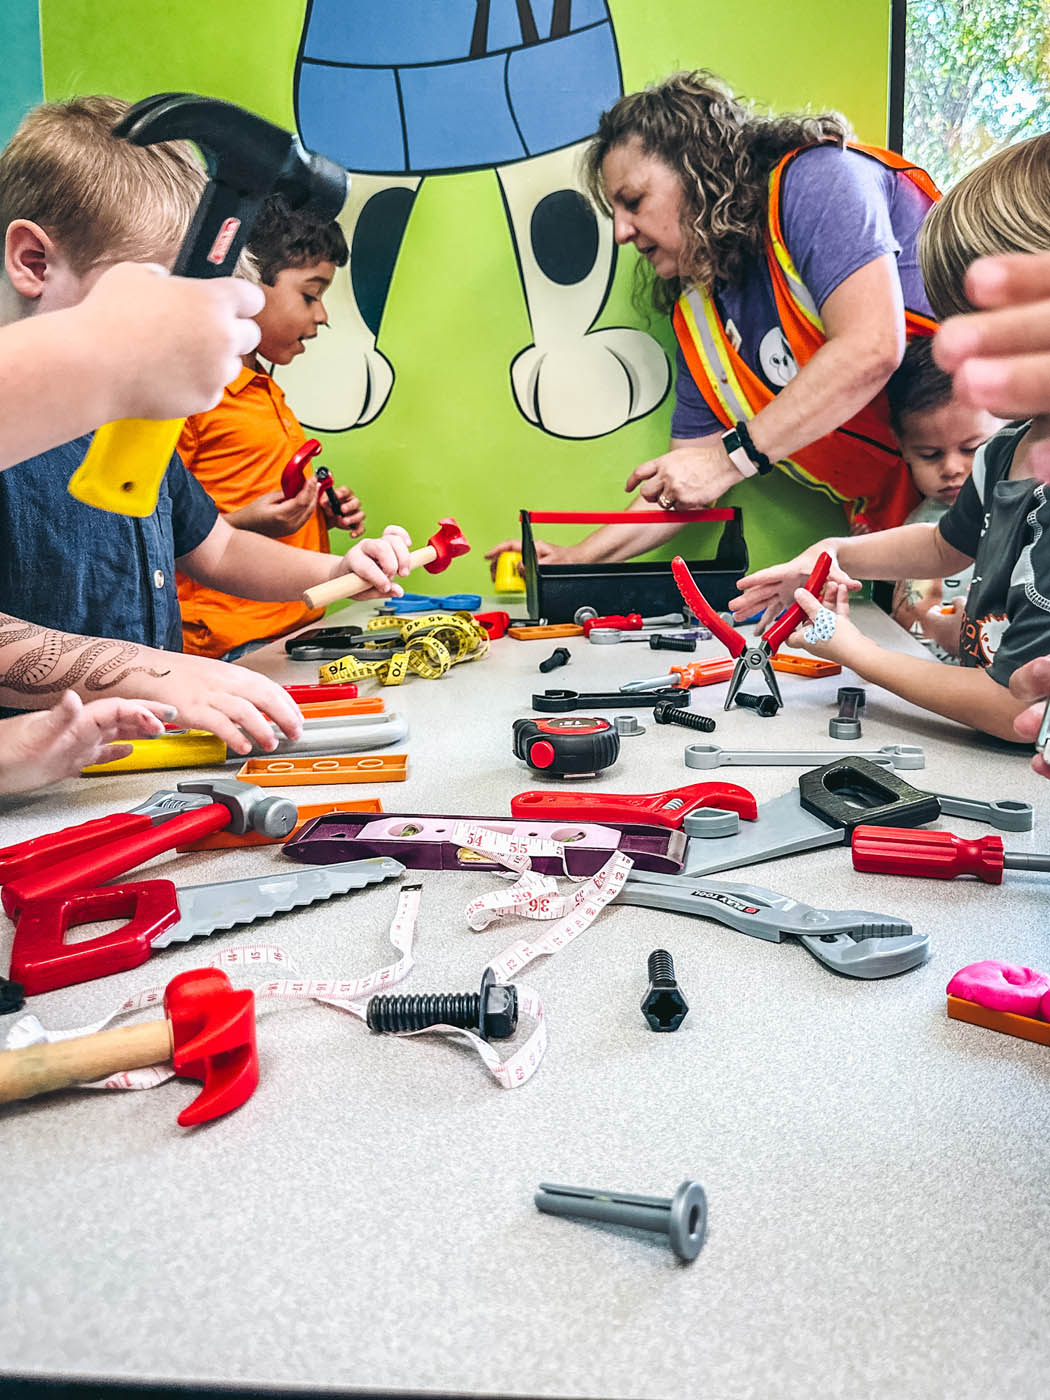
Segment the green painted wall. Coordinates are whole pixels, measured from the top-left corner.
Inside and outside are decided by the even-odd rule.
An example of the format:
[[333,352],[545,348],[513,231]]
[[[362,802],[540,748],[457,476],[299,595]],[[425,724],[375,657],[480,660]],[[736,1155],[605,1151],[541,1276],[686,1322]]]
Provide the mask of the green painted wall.
[[[405,524],[419,542],[431,532],[438,514],[455,513],[476,549],[443,576],[451,589],[482,588],[487,578],[480,559],[484,547],[516,531],[517,508],[616,509],[627,503],[622,484],[633,466],[667,449],[671,400],[645,419],[595,441],[556,440],[525,422],[510,393],[509,364],[531,337],[495,175],[484,172],[427,179],[421,189],[399,260],[378,344],[398,370],[393,393],[383,413],[369,426],[326,437],[325,462],[363,497],[374,529],[393,519]],[[627,90],[682,66],[706,66],[724,75],[740,92],[774,108],[833,107],[846,111],[863,139],[880,142],[885,136],[889,6],[885,0],[854,0],[847,6],[823,0],[754,0],[728,7],[720,0],[611,0]],[[291,127],[292,75],[304,8],[302,0],[181,0],[143,0],[128,8],[105,0],[40,0],[45,93],[50,98],[103,90],[134,99],[162,90],[191,90],[233,100]],[[756,565],[785,557],[820,534],[843,527],[840,511],[778,475],[734,490],[726,500],[743,505],[752,558]],[[620,257],[614,291],[598,325],[638,323],[629,301],[632,251]],[[703,557],[712,538],[698,527],[680,543],[688,557]],[[571,539],[575,533],[562,526],[548,532],[549,538]],[[667,329],[651,327],[669,349]]]
[[0,50],[5,60],[5,82],[0,88],[0,144],[6,142],[27,110],[40,102],[42,95],[42,71],[38,0],[3,0],[0,4]]

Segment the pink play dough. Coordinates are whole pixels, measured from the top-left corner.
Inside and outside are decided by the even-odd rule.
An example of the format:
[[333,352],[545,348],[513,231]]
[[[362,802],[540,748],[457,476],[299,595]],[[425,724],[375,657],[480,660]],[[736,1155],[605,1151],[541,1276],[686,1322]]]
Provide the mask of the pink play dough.
[[947,987],[948,994],[987,1008],[1050,1021],[1050,974],[1031,969],[989,960],[971,964],[959,970],[953,977]]

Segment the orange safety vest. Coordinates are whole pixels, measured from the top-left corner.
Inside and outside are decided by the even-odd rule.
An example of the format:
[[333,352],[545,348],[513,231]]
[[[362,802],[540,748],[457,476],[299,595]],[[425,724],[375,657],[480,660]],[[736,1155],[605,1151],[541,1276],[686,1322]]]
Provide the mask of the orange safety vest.
[[[799,481],[844,504],[852,526],[874,530],[900,525],[919,500],[890,425],[887,397],[884,391],[837,429],[778,462],[777,466]],[[743,360],[729,339],[710,293],[694,286],[679,299],[672,316],[674,329],[691,375],[712,412],[727,427],[755,416],[776,394]],[[798,365],[802,367],[827,340],[819,314],[793,263],[782,234],[780,192],[784,171],[804,147],[786,154],[771,173],[766,254],[781,327]],[[927,173],[895,153],[850,142],[848,146],[903,174],[935,202],[941,195]],[[933,335],[937,323],[925,314],[905,308],[906,336]]]

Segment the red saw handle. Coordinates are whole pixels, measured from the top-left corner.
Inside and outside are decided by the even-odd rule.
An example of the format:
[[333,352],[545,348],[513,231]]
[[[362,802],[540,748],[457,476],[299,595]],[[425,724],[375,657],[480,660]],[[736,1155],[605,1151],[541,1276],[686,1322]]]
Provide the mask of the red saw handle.
[[746,639],[712,608],[694,582],[684,559],[676,555],[671,564],[673,576],[684,601],[690,607],[697,617],[727,648],[733,657],[739,657],[747,646]]
[[[776,651],[784,640],[801,624],[810,621],[798,602],[794,602],[784,614],[773,622],[763,635],[763,640],[772,652]],[[804,587],[819,600],[831,566],[831,555],[822,551]]]
[[146,814],[121,813],[93,820],[39,836],[0,850],[0,884],[4,885],[55,865],[57,861],[76,857],[116,838],[153,828],[153,820]]
[[127,836],[52,865],[48,869],[6,884],[1,892],[4,911],[15,918],[30,900],[82,892],[130,870],[154,856],[226,828],[233,819],[229,808],[219,802],[174,817],[157,827]]
[[950,879],[970,873],[987,883],[1002,883],[1004,864],[1004,849],[1002,839],[991,834],[970,842],[949,832],[862,825],[855,828],[852,840],[852,856],[854,868],[860,871],[942,879]]
[[757,819],[757,801],[747,789],[731,783],[699,783],[658,793],[632,795],[529,790],[511,798],[511,812],[515,817],[551,820],[626,822],[640,822],[680,829],[686,815],[700,807],[718,807],[737,812],[743,819]]

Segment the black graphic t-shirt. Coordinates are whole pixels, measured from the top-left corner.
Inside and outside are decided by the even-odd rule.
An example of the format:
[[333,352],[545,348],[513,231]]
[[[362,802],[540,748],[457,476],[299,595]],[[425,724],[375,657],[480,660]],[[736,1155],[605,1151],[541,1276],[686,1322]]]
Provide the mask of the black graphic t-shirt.
[[1014,454],[1031,423],[1011,424],[992,437],[976,454],[973,473],[938,527],[947,543],[975,560],[972,583],[967,597],[960,644],[960,661],[963,666],[984,666],[992,678],[1006,687],[1014,670],[1038,656],[1050,653],[1050,510],[1045,485],[1032,479],[1007,480]]

